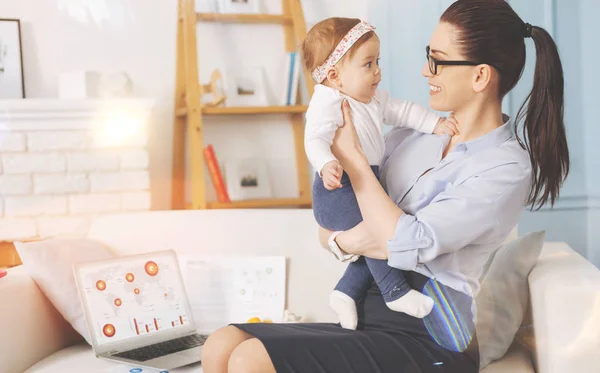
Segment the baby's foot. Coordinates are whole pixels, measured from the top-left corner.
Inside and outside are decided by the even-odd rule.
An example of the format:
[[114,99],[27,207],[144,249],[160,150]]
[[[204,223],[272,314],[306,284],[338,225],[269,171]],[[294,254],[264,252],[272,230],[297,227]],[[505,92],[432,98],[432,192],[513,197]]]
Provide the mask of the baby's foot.
[[340,323],[343,328],[355,330],[357,327],[358,319],[357,315],[356,304],[354,300],[349,296],[335,289],[330,295],[329,302],[331,308],[337,313]]
[[386,304],[392,311],[403,312],[411,316],[418,318],[422,318],[428,315],[432,310],[434,303],[431,298],[415,290],[410,290],[409,292],[400,298],[394,301],[386,302]]

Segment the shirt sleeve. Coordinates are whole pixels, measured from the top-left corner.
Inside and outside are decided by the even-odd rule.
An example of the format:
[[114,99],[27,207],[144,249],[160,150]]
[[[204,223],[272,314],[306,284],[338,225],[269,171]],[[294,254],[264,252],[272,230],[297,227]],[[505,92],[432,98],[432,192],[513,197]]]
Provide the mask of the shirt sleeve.
[[341,108],[343,97],[330,88],[326,87],[317,86],[309,104],[306,116],[305,136],[304,141],[306,154],[309,161],[316,171],[320,173],[325,164],[336,159],[331,151],[331,147],[336,131],[343,123],[343,116]]
[[396,127],[408,127],[424,133],[432,133],[441,117],[437,114],[417,104],[404,100],[391,98],[388,92],[378,90],[377,94],[382,110],[382,118],[384,123]]
[[517,223],[519,217],[525,207],[528,198],[531,179],[531,170],[515,163],[496,167],[469,178],[460,185],[450,187],[438,194],[430,204],[413,215],[405,214],[399,218],[393,239],[388,242],[389,257],[388,262],[390,266],[404,270],[415,270],[418,264],[427,263],[441,255],[459,250],[470,244],[489,243],[510,231]]

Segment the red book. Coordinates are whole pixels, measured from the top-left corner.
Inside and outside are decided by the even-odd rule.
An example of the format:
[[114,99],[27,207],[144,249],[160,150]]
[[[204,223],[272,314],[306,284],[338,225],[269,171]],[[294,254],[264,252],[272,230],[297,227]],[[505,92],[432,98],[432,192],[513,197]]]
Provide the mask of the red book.
[[226,186],[219,167],[214,150],[212,145],[208,145],[203,151],[205,161],[214,187],[216,192],[218,201],[230,203],[231,202],[227,192]]

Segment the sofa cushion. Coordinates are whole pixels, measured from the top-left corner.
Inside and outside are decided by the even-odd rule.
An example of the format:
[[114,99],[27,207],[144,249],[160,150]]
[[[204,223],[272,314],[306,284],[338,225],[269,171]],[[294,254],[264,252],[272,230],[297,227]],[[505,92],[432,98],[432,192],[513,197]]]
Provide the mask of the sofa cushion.
[[492,362],[479,372],[484,373],[534,373],[536,372],[532,363],[529,352],[522,346],[516,343],[510,347],[510,348],[503,358]]
[[91,345],[91,341],[83,309],[79,300],[79,296],[73,273],[73,264],[80,262],[85,262],[109,258],[113,257],[106,246],[97,241],[83,238],[52,238],[44,240],[31,242],[15,242],[15,246],[26,270],[53,305],[72,326]]
[[476,329],[480,353],[480,367],[484,368],[492,361],[501,358],[512,344],[516,334],[523,321],[529,300],[529,292],[528,277],[531,270],[537,262],[545,237],[545,231],[527,234],[503,245],[498,248],[481,282],[481,289],[476,298],[477,315],[476,322]]

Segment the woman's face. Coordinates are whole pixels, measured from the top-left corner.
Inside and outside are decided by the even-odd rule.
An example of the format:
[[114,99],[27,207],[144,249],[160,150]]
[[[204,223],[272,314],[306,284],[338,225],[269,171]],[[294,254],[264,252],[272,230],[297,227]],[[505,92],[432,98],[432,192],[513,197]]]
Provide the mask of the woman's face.
[[[438,65],[437,70],[437,75],[432,74],[429,67],[428,61],[425,61],[422,70],[422,75],[427,78],[430,86],[430,99],[429,104],[432,109],[447,112],[455,112],[460,110],[466,103],[470,102],[475,93],[473,89],[474,66],[446,66]],[[454,41],[456,37],[457,30],[454,26],[443,22],[438,24],[431,37],[429,44],[431,56],[438,60],[447,60],[463,61],[467,58],[461,54],[458,44]]]

